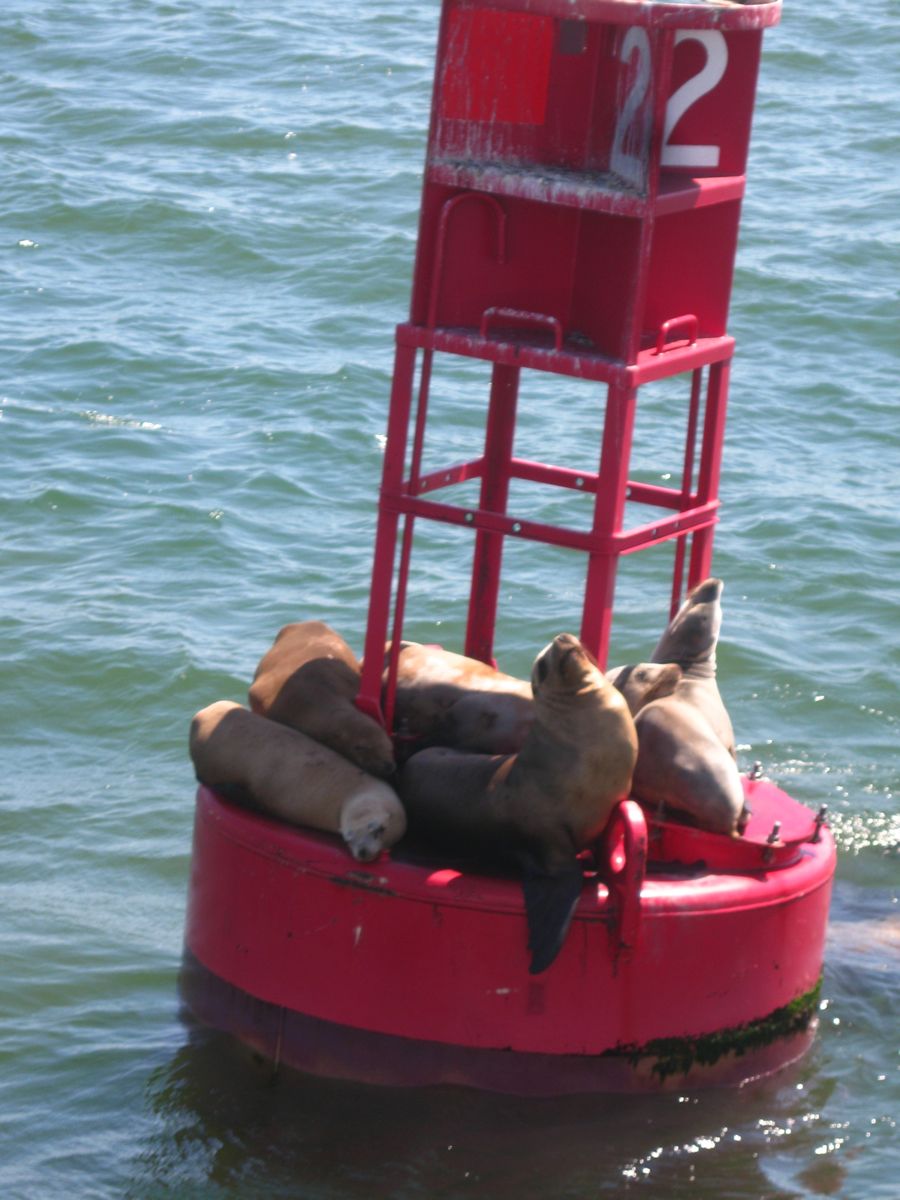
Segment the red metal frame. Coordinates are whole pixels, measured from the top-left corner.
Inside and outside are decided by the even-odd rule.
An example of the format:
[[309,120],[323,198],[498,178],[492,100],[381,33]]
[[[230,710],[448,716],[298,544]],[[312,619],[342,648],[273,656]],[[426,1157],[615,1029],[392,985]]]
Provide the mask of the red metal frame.
[[[465,654],[491,663],[504,541],[510,536],[580,551],[588,556],[580,636],[602,665],[606,662],[619,557],[670,539],[676,540],[671,602],[710,572],[732,343],[725,330],[762,32],[780,17],[780,3],[737,5],[624,3],[619,0],[443,0],[410,321],[399,326],[377,529],[360,707],[392,727],[397,645],[402,638],[415,522],[424,519],[472,528],[474,540]],[[523,369],[595,381],[607,389],[596,474],[515,456],[516,401]],[[477,458],[421,473],[435,354],[465,356],[493,364],[482,452]],[[629,480],[630,445],[642,385],[679,375],[689,380],[682,479],[675,488]],[[526,520],[507,512],[511,480],[581,490],[595,497],[590,531]],[[475,508],[432,498],[431,492],[473,478],[481,481]],[[669,510],[626,528],[626,505]],[[382,693],[383,649],[389,636],[396,647]]]

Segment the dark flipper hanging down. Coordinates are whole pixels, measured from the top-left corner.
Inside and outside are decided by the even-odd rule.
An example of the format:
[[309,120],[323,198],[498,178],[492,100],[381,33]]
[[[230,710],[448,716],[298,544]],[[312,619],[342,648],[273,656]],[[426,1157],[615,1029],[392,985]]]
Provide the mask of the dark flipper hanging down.
[[529,935],[528,948],[531,953],[530,974],[540,974],[550,966],[561,949],[583,888],[584,878],[581,865],[573,860],[571,867],[549,874],[529,865],[525,867],[523,874],[523,889]]

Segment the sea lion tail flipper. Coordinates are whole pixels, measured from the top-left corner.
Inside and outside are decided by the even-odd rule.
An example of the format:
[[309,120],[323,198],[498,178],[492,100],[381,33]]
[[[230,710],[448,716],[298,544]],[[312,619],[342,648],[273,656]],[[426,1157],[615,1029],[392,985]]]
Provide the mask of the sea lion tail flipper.
[[529,935],[528,948],[531,952],[530,974],[540,974],[552,964],[562,946],[583,888],[584,878],[581,866],[574,859],[571,866],[550,874],[529,866],[524,869],[523,889]]

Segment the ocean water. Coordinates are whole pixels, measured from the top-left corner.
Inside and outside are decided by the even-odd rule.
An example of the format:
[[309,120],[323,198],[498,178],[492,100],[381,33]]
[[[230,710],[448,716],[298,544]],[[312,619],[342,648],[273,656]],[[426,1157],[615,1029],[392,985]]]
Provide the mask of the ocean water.
[[[9,0],[0,13],[0,259],[0,474],[3,775],[0,802],[0,1196],[26,1200],[64,1197],[526,1197],[895,1198],[900,1192],[898,789],[900,785],[900,482],[898,422],[900,35],[890,1],[787,4],[782,24],[766,35],[731,320],[737,340],[714,566],[727,583],[719,672],[746,766],[753,761],[810,808],[826,801],[839,850],[818,1040],[799,1066],[739,1092],[524,1102],[451,1089],[396,1092],[269,1074],[226,1038],[191,1027],[180,1015],[177,991],[195,788],[185,742],[192,712],[218,697],[242,699],[258,658],[286,620],[323,617],[361,649],[395,326],[407,311],[438,9],[436,0],[379,0],[364,6],[217,0]],[[503,667],[520,673],[551,634],[579,623],[579,564],[517,546],[507,554],[497,649]],[[467,544],[462,537],[445,550],[422,538],[407,633],[458,645]],[[665,620],[667,560],[653,551],[622,566],[613,652],[618,661],[647,652]],[[523,452],[593,430],[596,414],[543,380],[523,407]],[[442,453],[471,431],[475,369],[452,367],[440,383]],[[666,405],[663,394],[638,431],[638,465],[657,463]]]

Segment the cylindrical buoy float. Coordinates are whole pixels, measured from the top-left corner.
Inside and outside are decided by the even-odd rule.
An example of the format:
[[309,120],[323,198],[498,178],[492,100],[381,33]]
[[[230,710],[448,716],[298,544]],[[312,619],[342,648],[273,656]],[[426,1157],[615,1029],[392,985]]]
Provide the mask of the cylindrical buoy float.
[[[743,781],[754,815],[741,840],[647,819],[632,800],[618,806],[594,863],[586,864],[584,892],[562,951],[544,976],[529,975],[522,893],[517,880],[393,853],[365,867],[351,859],[336,837],[298,830],[234,807],[203,787],[198,793],[182,987],[192,1009],[209,1024],[230,1030],[272,1059],[316,1073],[395,1085],[453,1083],[524,1094],[733,1083],[769,1073],[802,1054],[814,1027],[835,851],[830,834],[810,812],[767,781]],[[777,841],[768,840],[775,820],[782,822]]]

